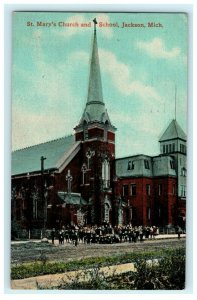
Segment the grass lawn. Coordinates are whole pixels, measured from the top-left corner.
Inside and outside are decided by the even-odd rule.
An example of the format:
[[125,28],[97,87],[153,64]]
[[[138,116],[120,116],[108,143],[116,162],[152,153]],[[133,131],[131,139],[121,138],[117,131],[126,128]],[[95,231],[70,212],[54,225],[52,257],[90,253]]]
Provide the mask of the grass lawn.
[[[45,255],[40,256],[39,260],[29,263],[13,264],[11,267],[11,279],[19,279],[49,274],[55,274],[75,270],[83,270],[92,269],[91,279],[90,282],[83,283],[76,279],[72,284],[65,284],[56,288],[61,289],[183,289],[185,281],[185,248],[173,249],[147,251],[136,253],[127,253],[123,255],[103,256],[104,257],[84,258],[79,260],[67,262],[55,262],[49,261]],[[106,278],[102,275],[98,275],[98,271],[101,267],[106,266],[122,264],[130,262],[136,263],[135,264],[137,272],[132,272],[119,276],[115,276]],[[159,264],[147,265],[147,260],[152,260],[157,259],[159,260]]]

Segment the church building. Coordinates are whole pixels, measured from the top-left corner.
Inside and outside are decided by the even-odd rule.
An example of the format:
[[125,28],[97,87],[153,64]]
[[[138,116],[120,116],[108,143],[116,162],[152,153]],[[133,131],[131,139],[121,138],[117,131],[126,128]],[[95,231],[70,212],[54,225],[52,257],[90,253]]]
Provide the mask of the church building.
[[64,225],[85,225],[109,223],[113,225],[131,224],[136,225],[155,225],[160,226],[175,225],[184,220],[186,212],[186,136],[176,120],[172,120],[160,139],[160,153],[153,157],[143,154],[115,159],[115,136],[116,128],[111,122],[103,99],[97,40],[96,23],[94,19],[94,32],[87,101],[81,118],[74,128],[75,134],[12,152],[11,218],[26,229],[41,228],[60,228]]

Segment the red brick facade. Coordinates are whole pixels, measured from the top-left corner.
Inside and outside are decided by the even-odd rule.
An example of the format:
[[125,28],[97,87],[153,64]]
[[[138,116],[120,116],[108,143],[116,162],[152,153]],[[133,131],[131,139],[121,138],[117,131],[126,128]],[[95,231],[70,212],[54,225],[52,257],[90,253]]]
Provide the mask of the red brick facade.
[[115,188],[115,196],[120,197],[125,204],[124,213],[126,217],[125,219],[125,223],[130,223],[130,222],[134,225],[152,225],[163,226],[167,224],[174,224],[176,221],[176,217],[175,212],[177,203],[176,190],[176,186],[177,182],[176,178],[168,177],[154,178],[140,177],[128,178],[121,179],[116,183]]
[[[59,172],[53,171],[44,173],[44,181],[46,186],[47,208],[47,227],[51,228],[56,227],[57,228],[70,223],[74,224],[78,224],[77,213],[79,206],[63,205],[58,196],[58,191],[67,192],[67,185],[66,176],[69,169],[72,176],[72,181],[71,185],[72,193],[80,193],[82,198],[86,200],[88,205],[83,208],[85,215],[85,222],[88,224],[101,224],[105,219],[105,198],[110,204],[109,217],[108,221],[114,225],[121,224],[144,225],[154,225],[158,226],[175,225],[185,218],[185,202],[177,197],[177,176],[160,176],[155,177],[139,176],[117,178],[115,167],[115,144],[105,141],[99,140],[90,140],[82,141],[79,152],[73,158],[66,167]],[[12,214],[21,225],[26,228],[43,228],[43,205],[40,201],[41,174],[35,174],[31,176],[24,176],[13,178],[12,185],[15,189],[15,199],[12,203]],[[109,161],[110,175],[109,183],[105,186],[102,176],[102,165],[105,158]],[[37,192],[37,211],[35,216],[35,207],[33,197]],[[82,168],[82,164],[86,164],[87,168],[83,179]],[[92,156],[88,158],[86,153],[91,150]],[[119,216],[122,209],[122,222]]]

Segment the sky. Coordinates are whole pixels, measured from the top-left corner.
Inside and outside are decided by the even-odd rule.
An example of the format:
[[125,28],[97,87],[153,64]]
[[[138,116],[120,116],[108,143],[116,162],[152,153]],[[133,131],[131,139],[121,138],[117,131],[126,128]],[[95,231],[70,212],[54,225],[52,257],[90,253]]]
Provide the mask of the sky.
[[[13,14],[12,76],[12,149],[15,150],[54,139],[74,133],[73,128],[78,124],[83,112],[87,98],[90,62],[93,38],[93,19],[97,17],[97,37],[103,92],[103,98],[112,124],[117,128],[116,135],[116,157],[120,157],[138,154],[159,155],[159,139],[175,115],[175,98],[176,100],[176,119],[184,131],[187,132],[187,54],[188,40],[187,15],[175,13],[79,13],[58,13],[18,12]],[[119,27],[100,27],[101,23],[115,24]],[[143,23],[143,27],[122,26],[123,23],[130,25]],[[63,23],[68,24],[78,24],[78,27],[59,26]],[[149,21],[161,26],[157,27],[148,27]],[[81,24],[89,24],[90,21],[91,27],[82,27]],[[47,26],[38,26],[40,22],[47,23]],[[33,26],[27,26],[30,22]]]

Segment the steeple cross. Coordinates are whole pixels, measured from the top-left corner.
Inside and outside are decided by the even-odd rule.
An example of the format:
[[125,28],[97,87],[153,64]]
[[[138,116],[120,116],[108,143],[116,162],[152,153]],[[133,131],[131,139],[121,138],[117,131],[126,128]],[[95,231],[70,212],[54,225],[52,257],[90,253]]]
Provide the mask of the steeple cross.
[[71,192],[71,182],[73,178],[71,174],[70,175],[70,170],[68,170],[68,172],[66,176],[67,186],[67,191],[69,195]]
[[96,18],[93,19],[94,25],[94,31],[96,34],[96,26],[98,23],[96,19]]
[[82,165],[81,172],[82,170],[82,183],[84,186],[85,180],[85,174],[87,171],[87,167],[85,163]]

